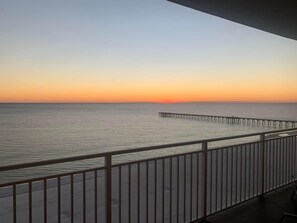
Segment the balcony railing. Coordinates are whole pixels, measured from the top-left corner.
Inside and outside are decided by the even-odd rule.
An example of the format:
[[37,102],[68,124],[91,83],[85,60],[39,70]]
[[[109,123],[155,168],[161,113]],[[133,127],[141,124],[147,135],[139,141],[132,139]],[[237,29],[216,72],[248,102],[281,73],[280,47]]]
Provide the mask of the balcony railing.
[[[203,140],[162,145],[65,158],[14,165],[0,166],[0,173],[17,170],[22,171],[26,169],[97,158],[104,158],[105,163],[101,166],[43,177],[39,177],[0,184],[0,220],[6,223],[45,222],[140,222],[193,222],[204,218],[247,201],[297,181],[297,155],[296,132],[297,128]],[[179,148],[178,153],[149,158],[140,158],[136,160],[116,163],[114,157],[144,152],[153,152],[167,149],[169,151],[175,148]],[[211,147],[210,144],[231,140],[244,140],[253,136],[253,141],[233,144],[216,147]],[[183,147],[191,146],[192,150],[184,152]],[[288,134],[278,135],[285,132]]]

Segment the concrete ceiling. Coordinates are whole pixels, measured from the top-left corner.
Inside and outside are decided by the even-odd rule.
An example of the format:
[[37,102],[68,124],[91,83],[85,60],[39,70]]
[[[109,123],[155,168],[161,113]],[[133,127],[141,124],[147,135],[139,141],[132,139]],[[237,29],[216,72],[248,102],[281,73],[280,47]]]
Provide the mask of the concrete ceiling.
[[252,27],[281,36],[297,40],[297,0],[167,0],[187,7],[188,7],[210,14],[229,20]]

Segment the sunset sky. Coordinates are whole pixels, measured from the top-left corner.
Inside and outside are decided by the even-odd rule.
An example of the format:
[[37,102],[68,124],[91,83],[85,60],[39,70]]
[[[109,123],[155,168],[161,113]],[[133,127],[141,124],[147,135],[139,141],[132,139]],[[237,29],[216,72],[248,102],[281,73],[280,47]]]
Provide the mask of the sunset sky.
[[297,41],[284,38],[209,15],[162,0],[1,0],[0,5],[0,102],[175,102],[198,101],[257,101],[280,102],[297,102]]

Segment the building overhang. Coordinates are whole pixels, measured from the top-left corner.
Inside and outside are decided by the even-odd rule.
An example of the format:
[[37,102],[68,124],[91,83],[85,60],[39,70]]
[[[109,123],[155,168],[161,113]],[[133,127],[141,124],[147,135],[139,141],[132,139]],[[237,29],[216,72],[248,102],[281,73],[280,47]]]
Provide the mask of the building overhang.
[[292,39],[297,40],[297,0],[167,0],[169,1],[216,16],[261,30]]

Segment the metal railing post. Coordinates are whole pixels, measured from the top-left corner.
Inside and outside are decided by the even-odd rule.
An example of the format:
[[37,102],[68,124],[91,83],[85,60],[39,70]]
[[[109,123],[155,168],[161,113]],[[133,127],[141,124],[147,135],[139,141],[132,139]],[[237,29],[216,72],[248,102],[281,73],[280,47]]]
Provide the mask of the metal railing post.
[[207,160],[207,154],[208,146],[207,141],[203,141],[205,142],[202,142],[202,146],[203,156],[204,157],[203,162],[203,215],[202,222],[207,222],[206,218],[207,214],[207,177],[208,179],[207,172],[207,165],[208,167]]
[[107,223],[111,223],[112,221],[112,175],[112,158],[110,154],[109,154],[105,156],[105,160],[106,176],[106,184],[105,182],[106,190],[106,221]]
[[265,189],[264,185],[265,171],[265,134],[261,134],[260,137],[260,145],[262,161],[261,170],[261,193],[259,197],[261,199],[265,198],[264,197]]

